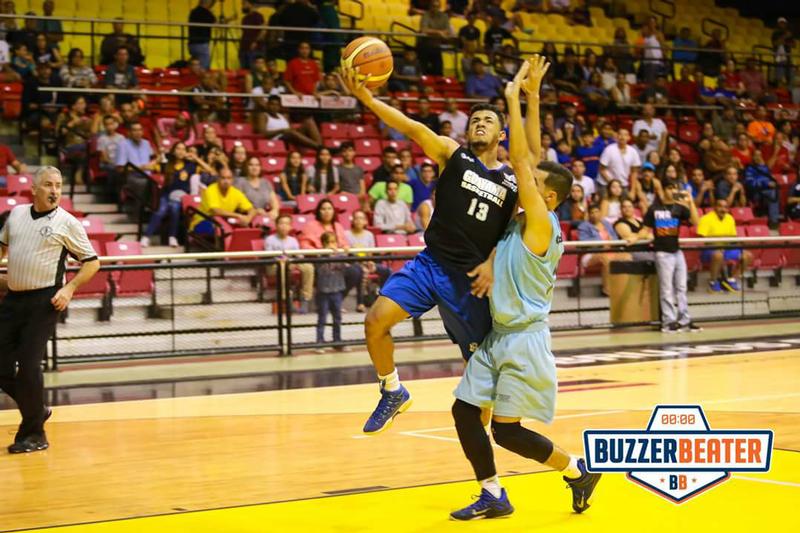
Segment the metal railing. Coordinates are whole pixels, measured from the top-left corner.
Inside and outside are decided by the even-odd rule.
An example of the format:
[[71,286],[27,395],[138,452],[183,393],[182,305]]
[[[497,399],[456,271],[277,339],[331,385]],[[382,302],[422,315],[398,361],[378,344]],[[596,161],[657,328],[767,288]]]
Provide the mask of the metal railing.
[[[364,262],[384,263],[398,267],[400,261],[412,258],[422,247],[366,248],[333,258],[330,250],[304,250],[284,252],[224,252],[102,257],[100,274],[108,283],[106,293],[77,294],[52,340],[49,367],[78,362],[237,353],[289,356],[304,350],[363,344],[363,314],[350,312],[343,315],[341,342],[318,341],[316,315],[298,314],[294,306],[299,299],[296,265],[343,261],[359,269]],[[800,236],[776,236],[770,237],[681,239],[681,248],[689,255],[705,249],[774,250],[797,251],[797,264],[792,263],[792,277],[787,277],[782,264],[771,270],[752,270],[746,273],[740,294],[706,295],[699,287],[699,270],[690,271],[690,304],[695,320],[746,319],[800,315]],[[583,267],[579,276],[557,280],[558,291],[551,314],[551,330],[619,327],[612,322],[608,298],[600,294],[599,278],[583,275]],[[399,324],[393,332],[398,343],[448,338],[436,311],[416,320]],[[624,240],[597,242],[565,242],[566,255],[577,255],[578,266],[586,254],[631,252],[650,249],[648,242],[631,246]],[[624,325],[654,325],[655,321],[643,321]],[[377,281],[371,280],[370,290],[377,288]]]

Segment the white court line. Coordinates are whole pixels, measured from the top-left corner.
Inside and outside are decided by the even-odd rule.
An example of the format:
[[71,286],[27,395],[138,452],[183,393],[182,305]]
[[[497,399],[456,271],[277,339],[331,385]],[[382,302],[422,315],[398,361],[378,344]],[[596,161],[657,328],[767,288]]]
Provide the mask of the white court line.
[[732,398],[728,399],[710,400],[701,401],[701,405],[709,404],[726,403],[734,403],[738,402],[756,400],[777,399],[789,397],[800,396],[800,393],[784,393],[782,394],[768,395],[744,397]]
[[734,475],[733,478],[743,480],[764,483],[795,487],[800,487],[800,483],[792,482],[781,481],[769,479],[748,477],[744,476]]

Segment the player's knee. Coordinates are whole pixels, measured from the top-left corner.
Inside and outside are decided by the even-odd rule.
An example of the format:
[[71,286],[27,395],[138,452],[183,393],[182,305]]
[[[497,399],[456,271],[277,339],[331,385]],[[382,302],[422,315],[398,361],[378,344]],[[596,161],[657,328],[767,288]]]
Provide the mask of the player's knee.
[[549,458],[553,451],[554,447],[552,441],[540,434],[525,428],[518,422],[510,423],[501,423],[493,420],[492,425],[492,432],[495,442],[500,446],[508,450],[523,456],[537,461],[543,463]]
[[452,407],[451,411],[456,427],[456,428],[477,420],[480,425],[481,413],[481,409],[473,405],[467,403],[457,398]]
[[520,422],[507,423],[503,423],[492,420],[491,427],[492,434],[495,441],[501,447],[507,448],[511,445],[518,430],[521,426]]
[[365,332],[367,336],[380,335],[389,331],[385,324],[386,321],[379,309],[375,305],[369,309],[369,310],[365,319]]

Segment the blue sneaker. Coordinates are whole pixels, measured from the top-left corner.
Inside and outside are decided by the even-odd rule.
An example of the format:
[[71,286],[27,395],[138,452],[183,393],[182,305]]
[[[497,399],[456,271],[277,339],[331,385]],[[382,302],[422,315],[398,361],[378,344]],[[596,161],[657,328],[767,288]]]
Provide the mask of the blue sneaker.
[[387,391],[381,387],[381,398],[377,406],[366,423],[363,429],[364,434],[375,435],[389,428],[394,418],[399,414],[404,412],[411,406],[412,402],[410,394],[406,388],[401,384],[397,391]]
[[581,513],[590,507],[592,494],[602,474],[597,473],[589,473],[586,468],[585,462],[582,458],[578,460],[578,467],[582,474],[580,477],[573,479],[565,477],[563,479],[568,483],[567,487],[572,490],[573,498],[572,508],[577,513]]
[[722,286],[730,292],[740,292],[740,287],[737,281],[733,278],[729,278],[722,281]]
[[709,281],[709,287],[708,291],[711,293],[719,293],[723,292],[723,289],[721,284],[719,280],[715,280],[713,281]]
[[482,489],[480,496],[476,502],[460,510],[450,513],[450,519],[464,521],[504,517],[512,514],[514,509],[509,500],[505,489],[502,489],[500,498],[495,498],[489,491]]

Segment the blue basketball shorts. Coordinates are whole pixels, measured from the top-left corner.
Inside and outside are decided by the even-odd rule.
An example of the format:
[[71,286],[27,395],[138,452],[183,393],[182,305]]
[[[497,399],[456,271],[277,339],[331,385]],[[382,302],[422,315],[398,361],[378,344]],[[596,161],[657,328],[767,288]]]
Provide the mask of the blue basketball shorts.
[[[727,249],[723,251],[724,262],[740,261],[741,259],[742,251],[739,249]],[[713,253],[717,250],[706,249],[701,252],[701,261],[704,263],[710,263]]]
[[467,361],[491,330],[492,322],[488,297],[478,298],[471,294],[471,280],[465,273],[453,271],[442,266],[430,255],[426,249],[406,264],[389,278],[380,291],[381,295],[391,299],[413,317],[418,318],[437,305],[446,330],[453,342],[459,345],[463,357]]

